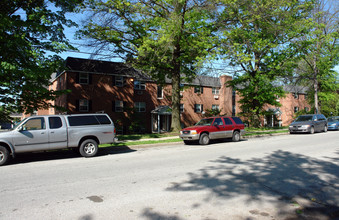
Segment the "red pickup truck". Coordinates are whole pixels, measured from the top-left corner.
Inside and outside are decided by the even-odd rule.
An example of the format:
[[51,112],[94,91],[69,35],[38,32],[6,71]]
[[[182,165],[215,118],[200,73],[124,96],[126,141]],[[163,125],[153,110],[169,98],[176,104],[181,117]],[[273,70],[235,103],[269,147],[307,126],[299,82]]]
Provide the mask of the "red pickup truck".
[[198,140],[200,145],[208,145],[211,139],[215,139],[232,138],[233,141],[240,141],[241,135],[245,135],[244,125],[241,119],[237,117],[219,116],[215,116],[217,117],[212,117],[201,119],[196,125],[182,129],[179,136],[184,142],[185,144],[189,144]]

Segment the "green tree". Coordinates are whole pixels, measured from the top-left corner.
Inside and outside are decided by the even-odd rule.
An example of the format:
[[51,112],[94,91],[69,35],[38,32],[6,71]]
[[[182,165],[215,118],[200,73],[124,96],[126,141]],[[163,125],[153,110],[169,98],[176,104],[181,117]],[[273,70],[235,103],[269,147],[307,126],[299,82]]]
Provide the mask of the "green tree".
[[66,19],[65,13],[72,12],[75,8],[83,0],[52,0],[48,1],[40,0],[0,0],[0,95],[1,115],[16,111],[30,113],[40,108],[47,108],[49,105],[48,100],[52,100],[61,92],[51,91],[48,90],[49,80],[52,73],[56,71],[62,61],[60,56],[54,55],[72,47],[67,41],[63,32],[64,25],[69,27],[75,24],[70,20]]
[[166,78],[172,79],[172,129],[176,131],[181,129],[180,122],[180,82],[184,80],[188,81],[193,79],[196,75],[197,71],[207,57],[211,56],[210,52],[213,47],[215,38],[213,32],[216,28],[212,23],[214,5],[207,0],[198,1],[190,0],[161,0],[157,1],[149,0],[135,1],[137,0],[117,0],[105,1],[96,0],[89,1],[85,10],[89,9],[93,12],[93,16],[89,20],[81,32],[82,35],[94,40],[94,44],[100,48],[111,49],[113,55],[117,54],[136,68],[152,76],[159,84],[164,83]]
[[277,96],[284,97],[284,91],[282,86],[278,82],[293,70],[293,63],[300,51],[300,47],[294,41],[304,35],[307,31],[305,24],[305,19],[312,7],[311,0],[300,1],[290,0],[219,0],[224,6],[224,10],[219,14],[220,22],[225,22],[224,29],[219,29],[222,31],[221,50],[221,54],[226,61],[232,66],[238,67],[239,71],[234,74],[234,79],[228,84],[236,89],[241,98],[240,103],[243,115],[248,117],[253,122],[255,126],[260,126],[259,120],[264,113],[266,105],[281,106],[277,100]]
[[338,1],[334,1],[316,0],[314,4],[314,8],[311,14],[308,26],[309,30],[308,34],[300,40],[302,41],[304,46],[302,52],[304,55],[298,66],[296,76],[296,83],[310,86],[309,95],[309,100],[314,106],[314,112],[316,113],[321,112],[325,114],[330,114],[330,112],[335,112],[336,105],[338,98],[339,85],[337,81],[338,73],[332,70],[338,64],[339,58],[339,46],[338,42],[339,36],[339,18]]

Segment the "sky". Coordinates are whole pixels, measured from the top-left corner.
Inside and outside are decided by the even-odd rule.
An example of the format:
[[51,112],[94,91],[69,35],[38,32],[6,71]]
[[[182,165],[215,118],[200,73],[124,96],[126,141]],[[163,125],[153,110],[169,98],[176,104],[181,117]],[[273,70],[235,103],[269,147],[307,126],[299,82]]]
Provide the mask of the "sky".
[[[70,41],[74,47],[78,48],[79,52],[73,51],[69,51],[59,54],[64,60],[68,57],[82,58],[89,59],[102,59],[100,56],[95,56],[92,58],[91,57],[95,51],[93,48],[81,46],[85,44],[86,40],[84,39],[80,40],[75,38],[75,34],[77,29],[75,27],[73,28],[65,28],[65,32],[66,36]],[[81,14],[69,13],[65,16],[70,19],[79,24],[81,24],[83,19],[85,18],[85,16]],[[227,69],[224,64],[216,63],[212,63],[212,66],[217,69],[222,69],[226,68]],[[118,58],[114,58],[108,59],[107,57],[103,60],[110,61],[119,62],[123,62],[123,60]],[[339,73],[339,65],[338,65],[336,66],[335,66],[334,70]],[[227,72],[230,76],[231,73],[228,71],[232,71],[232,69],[228,69]],[[104,51],[102,51],[101,54],[104,54]]]

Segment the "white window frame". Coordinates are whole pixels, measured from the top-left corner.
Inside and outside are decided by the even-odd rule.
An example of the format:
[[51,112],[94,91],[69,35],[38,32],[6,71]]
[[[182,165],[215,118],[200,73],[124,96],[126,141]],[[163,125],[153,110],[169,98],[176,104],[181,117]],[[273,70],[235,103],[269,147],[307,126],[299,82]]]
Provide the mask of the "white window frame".
[[198,94],[202,94],[202,90],[203,90],[202,86],[198,86],[194,87],[194,93]]
[[295,106],[294,109],[294,113],[298,112],[299,111],[299,107]]
[[180,113],[183,113],[184,111],[184,104],[180,104],[179,109]]
[[[157,88],[157,99],[163,99],[163,87],[158,85]],[[159,96],[159,89],[161,89],[161,96]]]
[[219,110],[219,105],[216,105],[212,104],[212,110],[216,110],[215,109]]
[[146,112],[146,103],[144,102],[135,102],[134,104],[134,108],[135,108],[137,112]]
[[115,86],[119,87],[123,87],[124,85],[124,77],[122,76],[115,76]]
[[123,101],[118,100],[116,101],[115,102],[115,112],[123,112],[123,107],[124,109],[123,102]]
[[[195,107],[194,111],[195,109],[195,113],[202,113],[202,108],[203,104],[195,104],[194,108]],[[200,108],[197,107],[198,105],[199,107]],[[198,110],[199,108],[199,112]]]
[[134,83],[134,89],[139,90],[145,90],[146,88],[146,82],[144,81],[135,80]]
[[80,99],[79,102],[79,112],[89,112],[89,100],[85,99]]
[[79,73],[79,83],[82,84],[89,84],[89,74],[87,73]]
[[216,87],[212,87],[212,94],[217,95],[219,95],[219,92],[220,88]]

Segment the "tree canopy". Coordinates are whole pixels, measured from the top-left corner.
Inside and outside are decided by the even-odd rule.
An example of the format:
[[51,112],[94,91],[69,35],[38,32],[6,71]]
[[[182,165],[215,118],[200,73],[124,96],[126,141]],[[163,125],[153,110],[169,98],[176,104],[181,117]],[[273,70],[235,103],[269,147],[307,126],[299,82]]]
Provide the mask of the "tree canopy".
[[91,9],[93,15],[86,24],[84,28],[81,32],[82,35],[94,40],[98,47],[111,50],[114,55],[118,54],[120,56],[135,67],[149,74],[159,83],[165,83],[165,78],[172,79],[172,130],[181,130],[179,109],[180,99],[180,84],[181,80],[188,80],[192,79],[196,76],[197,70],[202,64],[206,58],[211,57],[211,51],[214,46],[215,37],[214,33],[216,28],[213,24],[213,10],[215,6],[211,1],[205,0],[201,1],[185,0],[161,0],[157,1],[147,0],[138,1],[134,0],[123,0],[101,1],[97,0],[88,2],[86,10]]
[[1,114],[8,114],[15,111],[30,113],[40,108],[45,108],[49,106],[48,100],[54,99],[61,91],[49,91],[48,87],[51,74],[57,70],[62,60],[57,54],[72,47],[67,40],[64,33],[64,26],[72,26],[76,24],[65,17],[65,13],[74,11],[75,7],[83,1],[81,0],[51,0],[47,1],[41,0],[0,0],[0,96]]
[[314,106],[314,112],[321,112],[329,116],[331,112],[338,114],[337,109],[339,105],[339,101],[337,91],[339,91],[339,85],[337,81],[339,74],[332,69],[339,63],[339,16],[338,1],[333,1],[317,0],[310,16],[308,27],[309,31],[305,37],[301,40],[306,43],[302,50],[303,55],[302,60],[298,63],[298,67],[296,73],[294,83],[300,84],[309,87],[309,100]]
[[225,24],[224,28],[222,29],[221,54],[228,63],[233,66],[240,67],[240,71],[234,75],[234,79],[228,84],[235,88],[241,97],[240,103],[243,115],[248,117],[250,121],[257,122],[261,115],[265,114],[265,108],[267,105],[280,106],[280,103],[276,101],[278,97],[283,97],[285,93],[282,86],[279,82],[293,70],[294,66],[294,62],[300,54],[301,47],[294,42],[306,34],[307,30],[304,24],[309,13],[312,8],[312,1],[277,0],[237,0],[231,1],[225,0],[221,1],[224,5],[224,9],[220,15],[222,21],[232,21]]

